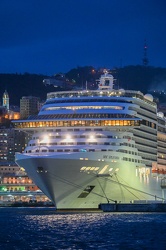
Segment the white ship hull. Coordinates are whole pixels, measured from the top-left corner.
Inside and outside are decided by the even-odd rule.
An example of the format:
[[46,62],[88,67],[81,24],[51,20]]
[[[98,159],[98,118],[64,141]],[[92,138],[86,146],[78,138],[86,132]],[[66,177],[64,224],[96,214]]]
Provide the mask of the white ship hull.
[[[29,156],[26,154],[16,154],[16,160],[17,164],[24,167],[29,176],[36,184],[53,202],[58,209],[80,209],[98,208],[100,203],[113,202],[118,202],[127,203],[135,201],[133,200],[142,201],[153,201],[157,200],[162,201],[164,195],[160,186],[161,182],[160,179],[154,178],[152,174],[147,174],[139,172],[139,169],[135,167],[135,165],[131,163],[118,162],[102,161],[95,160],[96,154],[90,153],[89,155],[82,153],[81,161],[79,152],[78,154],[65,154],[61,155],[43,156],[38,155],[34,156]],[[90,155],[94,157],[92,160],[86,160],[85,156],[90,158]],[[97,172],[94,168],[98,168]]]

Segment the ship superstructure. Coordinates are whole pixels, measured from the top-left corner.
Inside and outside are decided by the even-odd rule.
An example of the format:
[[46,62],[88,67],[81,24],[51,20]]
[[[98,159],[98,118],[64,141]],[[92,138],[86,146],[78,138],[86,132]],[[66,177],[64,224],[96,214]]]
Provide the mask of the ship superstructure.
[[82,208],[97,208],[100,203],[105,202],[137,202],[141,201],[145,202],[154,200],[165,201],[164,191],[165,187],[165,172],[161,175],[156,172],[160,169],[166,170],[166,156],[164,152],[165,140],[163,141],[163,133],[165,138],[165,117],[157,114],[157,106],[150,94],[145,95],[139,91],[134,91],[121,89],[115,90],[113,87],[113,76],[106,72],[100,78],[98,90],[88,90],[53,92],[47,94],[47,99],[38,115],[34,116],[30,116],[27,120],[14,121],[15,128],[25,131],[27,133],[33,132],[32,138],[29,142],[25,150],[22,154],[16,154],[16,162],[19,166],[23,167],[39,188],[53,201],[57,208],[67,209]]

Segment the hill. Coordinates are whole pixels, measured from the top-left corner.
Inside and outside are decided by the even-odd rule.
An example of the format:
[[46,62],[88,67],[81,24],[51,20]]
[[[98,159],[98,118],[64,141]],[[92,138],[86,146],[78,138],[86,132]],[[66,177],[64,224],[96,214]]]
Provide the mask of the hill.
[[[126,89],[139,90],[145,94],[157,90],[157,94],[160,99],[160,92],[166,90],[166,68],[161,68],[149,67],[151,66],[146,67],[138,65],[139,66],[128,66],[121,68],[117,68],[110,70],[116,80],[115,81],[115,88],[122,88]],[[10,98],[10,104],[15,105],[19,105],[21,97],[30,95],[39,97],[44,101],[48,92],[60,90],[60,88],[56,88],[51,85],[44,85],[42,80],[51,76],[23,73],[25,74],[0,74],[0,99],[6,89]],[[83,67],[78,67],[69,71],[65,75],[69,82],[75,84],[71,87],[85,87],[86,83],[87,82],[95,83],[102,73],[102,69],[96,69],[92,66],[87,66]],[[166,102],[164,92],[162,92],[162,100]]]
[[[136,66],[128,66],[121,68],[115,68],[111,70],[110,71],[114,77],[115,81],[114,82],[114,88],[118,89],[119,88],[134,90],[138,90],[144,93],[144,94],[149,93],[150,93],[155,97],[159,98],[161,102],[166,102],[166,68],[154,67],[149,66],[145,67],[145,66],[138,65]],[[76,82],[78,86],[84,86],[85,88],[85,82],[86,80],[92,82],[99,78],[102,73],[100,68],[98,71],[91,66],[87,66],[85,67],[78,67],[77,69],[73,69],[67,73],[66,72],[66,77],[68,77],[70,81],[72,80]]]
[[1,99],[5,89],[8,92],[10,100],[10,104],[15,105],[19,105],[21,97],[24,96],[30,96],[30,95],[39,97],[43,100],[44,99],[45,101],[47,92],[51,91],[55,91],[54,90],[53,86],[48,86],[46,87],[43,83],[43,79],[49,76],[33,74],[24,73],[26,74],[0,74],[0,95]]

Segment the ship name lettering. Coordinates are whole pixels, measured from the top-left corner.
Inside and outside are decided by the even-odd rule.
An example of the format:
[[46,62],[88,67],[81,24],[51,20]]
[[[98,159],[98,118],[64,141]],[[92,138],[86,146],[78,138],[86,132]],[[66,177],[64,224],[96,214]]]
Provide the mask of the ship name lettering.
[[115,156],[103,155],[103,158],[106,159],[119,159],[119,157],[117,156]]

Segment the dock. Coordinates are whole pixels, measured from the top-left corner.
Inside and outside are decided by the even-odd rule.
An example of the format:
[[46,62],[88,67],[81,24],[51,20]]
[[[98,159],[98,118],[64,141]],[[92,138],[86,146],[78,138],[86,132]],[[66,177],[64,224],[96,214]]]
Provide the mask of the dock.
[[99,209],[103,211],[104,212],[166,212],[166,203],[145,203],[141,204],[127,203],[101,203],[103,204],[99,204]]

